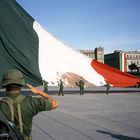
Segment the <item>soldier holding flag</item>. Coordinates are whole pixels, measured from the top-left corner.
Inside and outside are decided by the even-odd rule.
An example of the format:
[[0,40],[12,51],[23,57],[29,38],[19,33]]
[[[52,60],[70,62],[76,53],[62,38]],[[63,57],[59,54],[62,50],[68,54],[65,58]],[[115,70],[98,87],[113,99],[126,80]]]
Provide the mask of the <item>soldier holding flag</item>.
[[64,85],[62,84],[64,84],[62,80],[60,78],[59,87],[59,92],[58,96],[62,95],[63,96],[64,96],[64,92],[63,91]]
[[110,85],[107,79],[105,79],[107,89],[106,90],[106,95],[110,94],[109,93]]
[[80,95],[84,95],[84,86],[85,82],[82,80],[78,81],[80,82],[76,82],[76,85],[79,86],[80,90]]
[[44,92],[47,93],[48,93],[48,85],[49,83],[47,81],[43,80]]

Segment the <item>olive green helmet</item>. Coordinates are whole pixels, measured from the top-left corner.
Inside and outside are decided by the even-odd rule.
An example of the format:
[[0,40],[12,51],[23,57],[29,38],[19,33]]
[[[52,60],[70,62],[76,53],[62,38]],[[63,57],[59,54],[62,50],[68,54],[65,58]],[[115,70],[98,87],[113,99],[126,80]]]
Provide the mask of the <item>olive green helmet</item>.
[[22,86],[26,84],[25,83],[23,75],[19,70],[15,69],[11,69],[9,70],[4,74],[1,82],[1,86],[4,87],[5,87],[10,84],[17,84]]

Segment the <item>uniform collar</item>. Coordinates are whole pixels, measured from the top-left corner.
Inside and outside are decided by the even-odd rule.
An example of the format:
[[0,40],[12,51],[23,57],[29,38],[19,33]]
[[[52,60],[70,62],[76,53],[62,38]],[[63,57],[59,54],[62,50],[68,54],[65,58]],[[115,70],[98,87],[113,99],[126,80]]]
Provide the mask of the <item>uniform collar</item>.
[[7,92],[7,96],[10,98],[15,99],[22,93],[11,93]]

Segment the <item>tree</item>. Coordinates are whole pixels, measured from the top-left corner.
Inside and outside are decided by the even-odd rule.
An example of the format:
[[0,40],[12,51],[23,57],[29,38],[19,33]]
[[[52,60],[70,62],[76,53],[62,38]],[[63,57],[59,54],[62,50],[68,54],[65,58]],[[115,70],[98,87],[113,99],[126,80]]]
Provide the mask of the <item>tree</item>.
[[133,63],[127,67],[131,70],[131,72],[134,70],[138,70],[138,68],[136,64],[134,63]]

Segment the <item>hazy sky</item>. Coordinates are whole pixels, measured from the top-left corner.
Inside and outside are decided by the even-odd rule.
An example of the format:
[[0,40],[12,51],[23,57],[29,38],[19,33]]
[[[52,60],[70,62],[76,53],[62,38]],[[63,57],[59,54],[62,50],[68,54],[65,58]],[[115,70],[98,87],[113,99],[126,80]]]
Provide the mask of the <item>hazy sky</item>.
[[93,49],[96,47],[100,46],[104,47],[105,53],[112,52],[117,49],[128,50],[140,50],[140,0],[17,0],[18,3],[35,19],[42,25],[45,29],[67,45],[75,49]]

